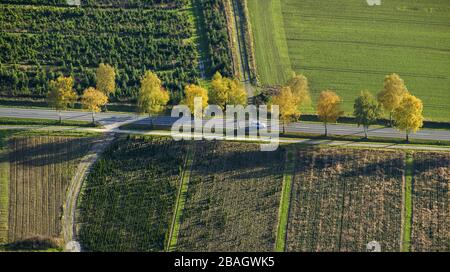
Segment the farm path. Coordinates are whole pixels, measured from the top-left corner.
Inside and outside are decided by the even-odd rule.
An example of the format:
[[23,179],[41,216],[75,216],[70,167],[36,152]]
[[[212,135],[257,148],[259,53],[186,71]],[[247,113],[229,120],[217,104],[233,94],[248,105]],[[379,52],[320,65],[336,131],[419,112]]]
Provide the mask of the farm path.
[[234,44],[237,44],[235,49],[239,55],[237,59],[239,70],[239,75],[242,82],[247,93],[248,100],[248,104],[253,104],[254,94],[254,87],[251,83],[251,75],[246,48],[246,44],[243,17],[242,11],[239,7],[237,0],[232,0],[232,11],[233,15],[231,19],[232,19],[232,37],[234,40]]
[[66,198],[66,202],[63,211],[63,236],[65,243],[67,243],[76,240],[76,225],[75,221],[76,213],[76,209],[78,197],[84,180],[87,176],[92,166],[97,160],[99,157],[113,141],[116,135],[112,133],[107,133],[102,137],[98,138],[93,144],[87,155],[83,157],[78,165],[75,176],[72,179],[68,188]]

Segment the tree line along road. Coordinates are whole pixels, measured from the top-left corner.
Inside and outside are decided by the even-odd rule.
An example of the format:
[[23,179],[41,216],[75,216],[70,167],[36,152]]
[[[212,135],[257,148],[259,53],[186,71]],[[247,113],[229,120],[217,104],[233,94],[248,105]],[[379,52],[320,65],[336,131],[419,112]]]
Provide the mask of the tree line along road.
[[[5,108],[0,106],[0,117],[13,118],[28,118],[39,119],[58,120],[58,115],[55,110],[41,109]],[[150,124],[150,118],[139,118],[134,114],[107,112],[109,113],[100,113],[96,114],[96,120],[105,126],[110,126],[114,127],[115,124],[135,122],[134,124],[143,125]],[[328,129],[330,135],[343,136],[353,136],[362,137],[364,134],[363,128],[356,125],[348,124],[330,124]],[[445,130],[424,129],[410,136],[411,139],[424,140],[450,141],[450,130]],[[322,124],[318,123],[292,123],[286,126],[286,132],[316,134],[320,135],[324,133],[324,128]],[[402,139],[405,137],[404,133],[393,128],[383,127],[373,127],[369,128],[368,137],[376,137],[398,139]],[[91,113],[79,111],[62,111],[62,120],[87,121],[91,121]],[[154,125],[171,126],[178,118],[167,116],[152,117]],[[229,122],[224,126],[228,127],[234,124]]]

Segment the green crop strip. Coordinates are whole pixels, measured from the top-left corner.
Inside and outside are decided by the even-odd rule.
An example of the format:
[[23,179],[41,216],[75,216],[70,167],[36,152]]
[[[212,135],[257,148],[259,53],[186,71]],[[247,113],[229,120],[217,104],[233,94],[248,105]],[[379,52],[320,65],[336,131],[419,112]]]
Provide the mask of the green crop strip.
[[412,154],[408,153],[406,159],[405,185],[404,194],[405,194],[404,199],[404,220],[403,233],[402,248],[402,252],[409,252],[410,250],[411,235],[412,215],[412,190],[413,174],[414,162]]
[[9,182],[8,184],[9,178],[9,163],[8,158],[7,151],[2,149],[0,145],[0,244],[7,243],[8,239],[8,218],[9,212],[8,214],[9,206],[8,208],[9,198]]
[[289,209],[290,204],[291,194],[293,179],[294,163],[295,161],[293,151],[289,150],[286,155],[286,161],[284,174],[283,179],[283,184],[280,203],[279,210],[279,216],[275,248],[275,252],[282,252],[285,250],[286,234],[287,227],[288,223]]
[[191,171],[192,165],[193,165],[195,148],[193,145],[187,150],[186,160],[184,165],[184,169],[181,178],[181,182],[176,202],[175,210],[172,222],[167,246],[166,251],[174,251],[176,247],[177,243],[181,220],[184,208],[186,201],[186,197],[188,189]]

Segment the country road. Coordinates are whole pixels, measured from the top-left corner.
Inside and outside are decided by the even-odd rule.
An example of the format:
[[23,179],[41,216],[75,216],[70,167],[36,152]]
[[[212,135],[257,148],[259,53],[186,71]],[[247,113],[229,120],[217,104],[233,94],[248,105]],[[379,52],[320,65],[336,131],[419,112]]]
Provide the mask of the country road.
[[[95,118],[107,128],[111,129],[116,128],[118,124],[128,123],[129,122],[137,124],[150,124],[150,118],[140,117],[133,114],[119,113],[110,113],[98,113]],[[29,118],[58,120],[58,116],[54,110],[40,109],[6,108],[0,107],[0,117]],[[347,124],[331,124],[328,129],[330,135],[343,136],[358,136],[362,137],[364,133],[362,128],[355,125]],[[410,136],[411,139],[450,141],[450,130],[445,130],[424,129]],[[318,123],[293,123],[287,126],[286,131],[291,132],[314,134],[324,134],[324,128],[322,124]],[[374,127],[369,129],[368,137],[376,137],[402,139],[405,137],[404,133],[392,128],[380,127]],[[63,111],[62,116],[63,120],[91,121],[91,114],[87,112],[75,111]],[[168,116],[153,118],[153,123],[157,125],[165,125],[170,126],[178,119]],[[227,127],[233,125],[232,123],[227,123]]]

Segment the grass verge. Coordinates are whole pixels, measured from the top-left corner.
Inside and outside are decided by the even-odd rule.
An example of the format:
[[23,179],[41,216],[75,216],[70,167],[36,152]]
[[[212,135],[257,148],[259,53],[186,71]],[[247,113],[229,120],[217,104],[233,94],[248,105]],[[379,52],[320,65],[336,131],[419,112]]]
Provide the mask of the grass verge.
[[187,153],[186,160],[184,167],[183,173],[181,178],[181,182],[176,202],[175,210],[172,222],[167,246],[166,251],[174,251],[176,247],[177,243],[178,237],[181,221],[181,219],[186,201],[186,197],[188,189],[191,171],[194,159],[194,146],[192,145],[189,149]]
[[9,212],[8,214],[9,208],[9,161],[8,157],[7,150],[2,147],[0,142],[0,245],[8,242],[8,221]]
[[275,252],[282,252],[285,250],[286,236],[287,227],[289,215],[289,210],[291,194],[293,180],[294,160],[293,155],[294,157],[293,151],[289,150],[286,155],[286,162],[284,174],[283,179],[283,183],[280,203],[279,210],[278,220],[277,233],[275,247]]
[[257,73],[261,83],[264,85],[271,84],[281,84],[285,83],[291,70],[291,61],[289,55],[287,42],[283,18],[281,0],[248,0],[248,7],[250,18],[250,22],[253,27],[252,31],[255,48]]
[[98,127],[101,125],[95,124],[91,122],[86,121],[64,120],[60,122],[56,120],[43,119],[25,118],[16,118],[4,117],[0,117],[0,125],[30,125],[53,126],[68,126],[91,127]]
[[403,231],[402,248],[401,252],[410,252],[411,235],[412,215],[412,190],[413,174],[414,162],[412,154],[408,153],[406,157],[405,185],[404,210],[404,222]]

